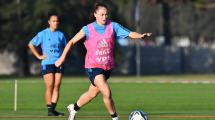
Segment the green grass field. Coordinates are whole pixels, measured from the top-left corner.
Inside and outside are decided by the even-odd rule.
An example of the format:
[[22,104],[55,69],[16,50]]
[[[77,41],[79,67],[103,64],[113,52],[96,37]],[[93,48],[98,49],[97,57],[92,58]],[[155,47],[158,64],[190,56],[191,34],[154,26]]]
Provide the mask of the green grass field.
[[[127,76],[125,77],[120,77],[112,76],[109,81],[113,94],[117,110],[121,117],[121,120],[127,120],[130,112],[137,109],[142,110],[148,114],[149,120],[215,120],[215,75],[172,75],[168,76],[160,75],[158,76],[132,77]],[[44,83],[41,77],[35,77],[33,78],[0,78],[0,120],[31,120],[29,119],[38,120],[66,120],[68,116],[62,117],[46,117],[47,112],[44,99]],[[64,77],[62,83],[59,102],[57,108],[58,110],[68,114],[66,108],[67,105],[76,101],[82,93],[88,89],[89,83],[86,77]],[[77,115],[77,120],[111,120],[103,104],[101,94],[98,97],[79,111]],[[14,79],[18,79],[18,104],[16,113],[13,111],[14,105]]]

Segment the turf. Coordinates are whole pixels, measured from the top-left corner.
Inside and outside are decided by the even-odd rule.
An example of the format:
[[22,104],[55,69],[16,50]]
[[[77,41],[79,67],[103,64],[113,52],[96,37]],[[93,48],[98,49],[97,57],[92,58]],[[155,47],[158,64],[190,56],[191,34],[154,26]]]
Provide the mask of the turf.
[[[137,109],[148,113],[149,120],[211,120],[215,119],[215,97],[214,93],[215,84],[206,83],[208,84],[194,83],[178,83],[170,84],[169,81],[181,81],[185,80],[190,81],[213,81],[215,77],[214,75],[176,75],[166,76],[161,76],[130,77],[129,76],[123,77],[113,77],[109,80],[117,110],[121,117],[121,120],[127,120],[130,112]],[[45,88],[43,80],[39,77],[29,78],[18,78],[18,104],[16,113],[13,111],[14,99],[14,78],[1,78],[0,83],[0,120],[9,120],[13,119],[18,120],[27,120],[31,119],[36,120],[66,120],[68,117],[46,117],[47,113],[44,100],[44,90]],[[86,77],[64,77],[61,88],[60,98],[57,109],[67,114],[66,106],[71,103],[74,103],[84,91],[88,90],[89,83]],[[90,103],[81,109],[77,116],[77,120],[111,120],[103,104],[101,95],[100,95]],[[168,81],[163,83],[157,82],[161,80]]]

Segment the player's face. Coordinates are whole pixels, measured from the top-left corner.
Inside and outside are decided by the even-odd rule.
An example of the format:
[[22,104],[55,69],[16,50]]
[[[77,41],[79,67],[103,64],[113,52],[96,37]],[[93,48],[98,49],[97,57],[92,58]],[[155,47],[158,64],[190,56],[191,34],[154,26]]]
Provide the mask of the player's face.
[[51,16],[48,22],[49,24],[50,29],[52,30],[56,30],[58,28],[59,22],[58,17],[56,16]]
[[105,24],[108,17],[108,12],[106,8],[104,7],[100,7],[95,11],[94,15],[96,19],[96,22],[100,25],[104,25]]

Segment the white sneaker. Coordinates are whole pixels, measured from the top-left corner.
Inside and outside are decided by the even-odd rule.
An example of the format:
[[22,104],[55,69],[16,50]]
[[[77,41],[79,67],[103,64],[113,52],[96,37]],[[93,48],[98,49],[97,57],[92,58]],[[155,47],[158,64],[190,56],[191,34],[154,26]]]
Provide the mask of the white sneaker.
[[67,107],[69,113],[68,120],[76,120],[75,116],[77,112],[77,111],[74,110],[74,104],[71,104],[68,106]]
[[119,118],[118,117],[114,117],[114,118],[111,119],[113,120],[119,120]]

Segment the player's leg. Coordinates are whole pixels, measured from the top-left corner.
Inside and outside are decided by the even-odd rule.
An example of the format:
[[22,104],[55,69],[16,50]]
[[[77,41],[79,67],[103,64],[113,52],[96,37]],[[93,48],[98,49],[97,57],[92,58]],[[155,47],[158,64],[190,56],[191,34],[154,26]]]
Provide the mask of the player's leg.
[[45,84],[45,98],[48,109],[48,116],[50,116],[53,109],[52,104],[52,94],[53,88],[54,84],[53,86],[54,82],[54,74],[52,73],[48,73],[44,75],[43,76]]
[[94,83],[101,93],[102,93],[103,97],[103,101],[105,105],[105,106],[110,114],[112,118],[112,119],[117,120],[118,120],[118,115],[117,115],[113,99],[112,98],[111,90],[106,80],[106,79],[105,75],[101,74],[99,76],[98,74],[95,78]]
[[55,73],[54,84],[53,89],[52,93],[53,91],[52,99],[52,103],[57,103],[59,96],[60,87],[62,78],[62,74],[60,73]]
[[85,69],[86,71],[87,76],[88,74],[89,79],[91,82],[91,84],[88,90],[89,91],[87,91],[83,94],[81,96],[77,102],[77,104],[80,108],[81,107],[89,102],[95,97],[96,97],[99,92],[98,88],[95,86],[94,81],[96,75],[99,74],[100,74],[100,70],[99,70],[95,68],[87,68]]
[[77,102],[77,104],[80,108],[81,107],[88,103],[94,98],[98,95],[99,91],[98,88],[91,84],[88,90],[89,91],[87,91],[83,94],[82,94]]
[[54,82],[52,94],[52,103],[53,111],[56,116],[62,116],[65,114],[57,112],[55,109],[58,101],[60,88],[62,77],[62,73],[55,73]]
[[51,104],[52,100],[52,94],[53,88],[54,78],[54,74],[53,73],[49,73],[47,74],[46,74],[43,76],[45,84],[45,99],[47,104]]
[[[45,97],[48,109],[48,116],[60,116],[58,115],[62,116],[62,115],[57,113],[55,110],[56,103],[58,99],[59,94],[58,96],[59,91],[58,93],[59,88],[58,87],[60,86],[61,80],[62,75],[58,74],[60,75],[55,75],[56,72],[58,72],[58,68],[57,70],[54,64],[52,65],[43,65],[42,68],[42,73],[44,78],[46,89],[45,93]],[[53,87],[56,86],[57,86],[57,89]],[[58,92],[53,92],[53,91],[57,91]]]
[[71,104],[67,107],[69,112],[69,116],[68,120],[75,120],[75,115],[79,109],[88,103],[94,98],[98,95],[99,91],[97,88],[98,87],[96,87],[91,84],[88,90],[89,91],[87,91],[81,95],[77,102],[75,104]]

